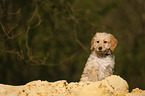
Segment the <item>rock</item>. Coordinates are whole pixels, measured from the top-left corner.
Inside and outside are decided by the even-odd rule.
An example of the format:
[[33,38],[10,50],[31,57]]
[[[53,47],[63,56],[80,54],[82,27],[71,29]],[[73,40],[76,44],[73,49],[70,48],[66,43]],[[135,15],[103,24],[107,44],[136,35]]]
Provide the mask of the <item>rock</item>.
[[141,90],[137,88],[132,90],[132,92],[130,93],[128,93],[128,85],[126,81],[119,76],[113,75],[112,75],[101,81],[93,82],[75,82],[67,83],[67,81],[63,80],[58,81],[54,82],[43,81],[39,80],[30,82],[25,85],[21,86],[15,86],[0,84],[0,96],[145,96],[145,91]]
[[[87,86],[83,87],[80,91],[78,96],[96,96],[97,93],[97,96],[101,96],[107,94],[108,94],[106,90],[104,89],[106,88],[102,88],[98,86],[98,84],[90,83],[92,84],[90,84]],[[99,84],[99,85],[100,85],[101,84]]]
[[109,89],[113,91],[121,91],[128,92],[128,89],[129,87],[126,81],[122,78],[119,76],[113,75],[108,77],[104,80],[107,81],[108,90]]
[[87,86],[83,87],[82,90],[81,90],[79,95],[82,96],[96,96],[97,93],[98,95],[99,96],[106,96],[113,95],[115,91],[121,91],[117,93],[118,95],[115,96],[118,96],[120,94],[122,95],[123,93],[120,92],[128,92],[128,85],[126,81],[119,76],[113,75],[108,77],[104,80],[100,81],[92,83],[92,82]]
[[28,93],[29,95],[30,96],[53,96],[51,95],[56,96],[58,95],[63,96],[68,96],[69,94],[67,91],[67,90],[66,86],[68,85],[66,81],[65,80],[59,81],[53,83],[51,82],[43,81],[37,80],[39,81],[34,81],[27,84],[14,96],[27,96]]
[[16,93],[14,92],[19,92],[17,91],[21,89],[22,88],[24,87],[22,86],[14,86],[8,85],[0,84],[0,96],[16,96],[12,94]]
[[145,91],[142,90],[138,88],[134,88],[136,89],[133,89],[131,93],[127,93],[126,96],[145,96]]

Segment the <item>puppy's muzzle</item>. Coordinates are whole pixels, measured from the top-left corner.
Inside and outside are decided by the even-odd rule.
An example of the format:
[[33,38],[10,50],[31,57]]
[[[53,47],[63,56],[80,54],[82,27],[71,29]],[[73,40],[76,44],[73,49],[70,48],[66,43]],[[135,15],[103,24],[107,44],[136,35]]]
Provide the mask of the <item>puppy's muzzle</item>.
[[99,46],[96,51],[97,53],[101,54],[105,54],[109,52],[109,49],[104,50],[102,46]]

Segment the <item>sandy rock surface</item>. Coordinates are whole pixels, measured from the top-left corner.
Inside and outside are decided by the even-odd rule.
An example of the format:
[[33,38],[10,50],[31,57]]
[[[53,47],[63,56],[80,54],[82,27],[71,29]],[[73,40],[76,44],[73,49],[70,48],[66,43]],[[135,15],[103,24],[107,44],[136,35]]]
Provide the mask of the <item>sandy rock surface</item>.
[[145,91],[141,90],[137,88],[132,90],[132,91],[130,94],[128,91],[128,87],[129,87],[126,81],[119,76],[113,75],[112,75],[101,81],[95,82],[75,82],[67,83],[67,81],[63,80],[54,82],[42,81],[41,80],[35,81],[30,82],[25,85],[21,86],[15,86],[0,84],[0,96],[145,96]]

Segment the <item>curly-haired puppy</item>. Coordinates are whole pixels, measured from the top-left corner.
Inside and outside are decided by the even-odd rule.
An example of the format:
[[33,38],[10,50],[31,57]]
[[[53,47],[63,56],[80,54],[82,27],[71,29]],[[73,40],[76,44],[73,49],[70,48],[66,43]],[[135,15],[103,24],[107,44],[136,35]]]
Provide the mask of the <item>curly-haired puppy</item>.
[[113,70],[115,62],[115,58],[113,54],[112,53],[117,44],[117,40],[115,39],[113,35],[105,33],[105,32],[101,33],[96,33],[91,42],[91,48],[89,49],[93,50],[88,59],[86,64],[82,75],[80,81],[89,81],[93,82],[101,80],[105,78],[113,73]]

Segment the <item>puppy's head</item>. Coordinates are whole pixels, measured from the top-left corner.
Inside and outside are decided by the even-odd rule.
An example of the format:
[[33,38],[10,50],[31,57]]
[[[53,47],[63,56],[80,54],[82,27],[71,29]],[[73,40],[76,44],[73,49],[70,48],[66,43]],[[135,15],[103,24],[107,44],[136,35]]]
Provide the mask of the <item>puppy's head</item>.
[[117,40],[115,39],[113,35],[105,33],[96,33],[91,42],[91,48],[89,49],[93,50],[94,49],[97,53],[101,53],[104,54],[108,53],[109,50],[114,51],[114,47],[115,48],[117,44]]

